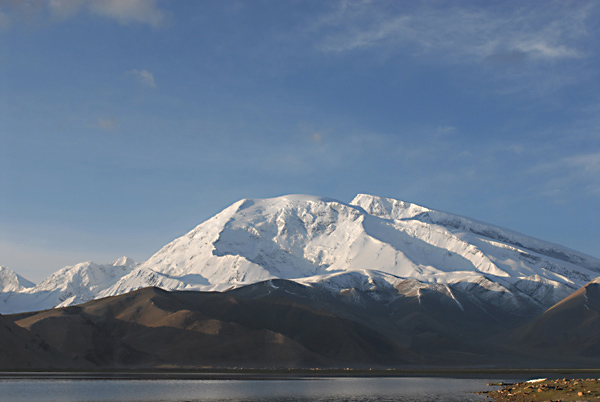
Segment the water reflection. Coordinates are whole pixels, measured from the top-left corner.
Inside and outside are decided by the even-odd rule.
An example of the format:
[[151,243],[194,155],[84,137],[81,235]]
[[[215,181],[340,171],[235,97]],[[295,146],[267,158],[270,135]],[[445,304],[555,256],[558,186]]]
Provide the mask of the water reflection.
[[486,383],[498,380],[482,379],[414,378],[336,378],[332,379],[267,380],[4,380],[0,381],[0,402],[8,401],[15,402],[25,401],[40,402],[128,402],[141,401],[164,402],[209,402],[232,401],[255,402],[261,401],[280,402],[304,401],[309,402],[377,402],[400,401],[413,402],[434,401],[477,401],[483,398],[475,392],[487,389]]

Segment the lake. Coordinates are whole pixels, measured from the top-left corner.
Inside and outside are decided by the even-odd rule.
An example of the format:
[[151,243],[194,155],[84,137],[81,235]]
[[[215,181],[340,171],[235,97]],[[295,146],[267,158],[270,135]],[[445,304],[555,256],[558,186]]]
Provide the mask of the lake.
[[481,401],[485,399],[483,395],[478,395],[477,391],[492,390],[487,384],[498,380],[488,379],[467,379],[422,377],[354,378],[304,378],[280,380],[142,380],[135,379],[127,380],[51,379],[0,379],[0,402],[8,401],[13,402],[95,402],[106,401],[115,402],[152,401],[156,402],[229,401],[241,401],[252,402],[256,401],[279,402],[303,401],[334,402],[376,402],[399,401],[417,402],[432,401]]

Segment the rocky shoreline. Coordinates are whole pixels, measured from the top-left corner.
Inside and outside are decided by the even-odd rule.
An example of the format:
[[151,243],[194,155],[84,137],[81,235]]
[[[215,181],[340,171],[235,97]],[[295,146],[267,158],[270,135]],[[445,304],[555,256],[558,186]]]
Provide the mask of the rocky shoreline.
[[533,380],[511,384],[497,384],[504,386],[500,390],[481,392],[493,400],[498,402],[513,401],[538,401],[551,402],[558,401],[562,402],[573,401],[591,401],[600,400],[600,379],[564,379],[553,380],[543,379]]

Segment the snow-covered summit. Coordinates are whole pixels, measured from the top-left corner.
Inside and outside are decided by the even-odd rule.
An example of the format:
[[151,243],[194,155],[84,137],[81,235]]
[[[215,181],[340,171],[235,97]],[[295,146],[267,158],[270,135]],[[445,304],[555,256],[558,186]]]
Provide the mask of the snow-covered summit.
[[103,289],[108,283],[112,283],[131,271],[137,265],[134,261],[127,257],[122,257],[108,264],[97,264],[91,261],[79,263],[75,265],[65,267],[54,273],[36,286],[36,290],[48,291],[61,290],[68,290],[75,295],[87,292],[93,292],[98,289]]
[[[344,245],[348,236],[361,230],[354,221],[362,216],[357,209],[341,202],[326,198],[300,195],[292,195],[268,199],[246,199],[238,201],[214,217],[201,224],[188,233],[165,246],[131,274],[121,279],[111,293],[117,294],[137,286],[158,286],[177,289],[220,289],[274,278],[295,279],[325,272],[333,262],[330,254]],[[354,218],[346,217],[350,213]]]
[[19,275],[5,266],[0,266],[0,292],[17,292],[22,291],[28,288],[35,286],[36,285],[32,282]]
[[123,256],[112,262],[111,265],[115,267],[121,267],[132,268],[138,265],[132,258],[125,256]]
[[395,199],[364,194],[358,194],[349,204],[363,208],[369,214],[387,219],[394,219],[398,220],[414,218],[418,216],[433,211],[425,207],[415,204]]
[[301,195],[294,195],[265,199],[248,199],[240,200],[163,248],[130,274],[120,279],[106,294],[114,295],[147,286],[157,286],[169,289],[221,290],[275,278],[296,280],[305,283],[317,283],[325,278],[337,278],[336,273],[361,272],[367,277],[382,275],[401,279],[412,278],[425,283],[477,283],[508,292],[522,293],[536,303],[545,305],[558,300],[600,274],[600,261],[572,250],[491,225],[395,199],[359,194],[350,204],[327,198]]

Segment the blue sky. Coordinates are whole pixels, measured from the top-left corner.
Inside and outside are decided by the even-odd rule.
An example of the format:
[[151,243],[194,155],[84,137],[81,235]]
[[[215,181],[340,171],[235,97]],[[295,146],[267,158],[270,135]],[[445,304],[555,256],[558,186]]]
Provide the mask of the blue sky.
[[388,196],[486,221],[600,257],[600,3],[593,1],[459,1],[230,1],[74,0],[24,1],[0,0],[0,262],[36,282],[60,267],[83,261],[108,262],[126,254],[142,262],[164,245],[241,198],[263,198],[292,193],[306,193],[350,201],[357,192]]

